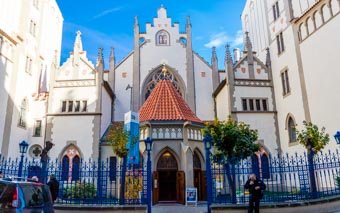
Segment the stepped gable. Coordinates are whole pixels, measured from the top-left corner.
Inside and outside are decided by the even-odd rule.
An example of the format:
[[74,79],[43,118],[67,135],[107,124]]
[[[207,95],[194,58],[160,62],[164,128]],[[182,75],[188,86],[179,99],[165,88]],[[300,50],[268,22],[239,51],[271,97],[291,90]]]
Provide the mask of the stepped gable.
[[149,121],[190,121],[199,123],[203,123],[191,110],[188,105],[183,99],[181,95],[177,92],[175,88],[172,84],[170,80],[161,80],[156,86],[153,90],[149,97],[140,109],[139,115],[140,117],[140,122]]

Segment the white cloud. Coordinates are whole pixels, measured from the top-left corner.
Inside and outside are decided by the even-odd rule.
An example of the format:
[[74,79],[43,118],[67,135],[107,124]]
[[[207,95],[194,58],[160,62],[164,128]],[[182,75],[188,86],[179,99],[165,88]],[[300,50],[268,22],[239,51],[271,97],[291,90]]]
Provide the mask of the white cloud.
[[111,13],[113,13],[119,11],[123,9],[123,7],[116,7],[109,9],[105,10],[98,14],[94,16],[93,15],[93,19],[97,19],[101,17],[105,16]]
[[226,44],[227,43],[229,39],[226,33],[227,32],[221,32],[219,33],[218,33],[212,36],[211,37],[210,41],[204,45],[205,47],[210,48],[215,47],[219,47]]
[[234,38],[234,39],[231,44],[234,48],[235,47],[242,45],[244,41],[243,31],[241,30],[239,30]]
[[231,46],[232,47],[238,47],[242,45],[243,43],[243,34],[242,30],[238,30],[240,31],[237,31],[236,35],[232,36],[229,36],[225,31],[212,35],[209,42],[204,45],[205,47],[210,48],[215,47],[217,48],[221,46],[226,45],[228,42]]

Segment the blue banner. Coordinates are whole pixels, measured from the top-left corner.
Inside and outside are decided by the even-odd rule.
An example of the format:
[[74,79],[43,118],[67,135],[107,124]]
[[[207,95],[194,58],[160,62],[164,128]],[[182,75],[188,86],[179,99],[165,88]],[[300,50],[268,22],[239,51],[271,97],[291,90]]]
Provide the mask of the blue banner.
[[125,112],[124,121],[124,130],[128,132],[129,136],[128,143],[127,145],[129,149],[128,156],[128,162],[127,160],[128,165],[135,164],[139,164],[140,160],[139,151],[139,117],[138,113],[130,111],[126,113]]

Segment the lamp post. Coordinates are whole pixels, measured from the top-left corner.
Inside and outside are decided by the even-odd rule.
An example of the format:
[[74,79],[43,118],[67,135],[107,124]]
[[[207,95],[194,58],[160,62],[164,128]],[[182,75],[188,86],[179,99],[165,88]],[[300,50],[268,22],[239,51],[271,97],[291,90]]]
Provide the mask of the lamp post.
[[23,140],[20,144],[19,142],[19,150],[21,154],[21,158],[20,160],[18,173],[18,177],[21,177],[22,176],[23,164],[24,159],[24,155],[27,151],[28,147],[29,146],[27,142]]
[[208,213],[211,213],[211,208],[210,208],[212,201],[212,176],[211,172],[210,155],[210,150],[212,146],[212,138],[210,134],[206,134],[204,137],[203,141],[205,146],[206,156],[206,170],[207,188],[207,207]]
[[149,136],[144,142],[145,142],[146,149],[147,153],[147,188],[147,197],[148,213],[151,213],[152,204],[151,203],[152,200],[151,199],[152,194],[151,193],[152,188],[151,171],[151,153],[153,141],[152,140]]
[[334,135],[335,141],[336,139],[337,144],[340,144],[340,131],[336,131],[338,132]]

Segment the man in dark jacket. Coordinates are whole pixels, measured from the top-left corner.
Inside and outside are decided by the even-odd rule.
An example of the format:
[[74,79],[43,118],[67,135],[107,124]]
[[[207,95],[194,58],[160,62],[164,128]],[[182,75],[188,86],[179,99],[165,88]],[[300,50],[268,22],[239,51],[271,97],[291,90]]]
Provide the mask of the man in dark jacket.
[[259,208],[260,200],[262,197],[263,189],[264,191],[266,187],[262,180],[257,179],[256,175],[255,174],[251,174],[248,180],[244,186],[244,188],[249,190],[250,195],[249,198],[249,202],[248,213],[252,213],[255,208],[255,213],[259,213]]
[[57,199],[59,188],[59,183],[53,174],[51,176],[50,174],[49,180],[47,184],[49,186],[53,201],[53,202]]

